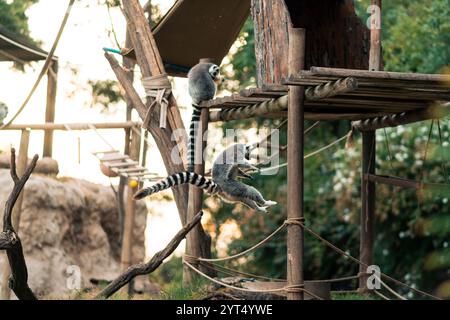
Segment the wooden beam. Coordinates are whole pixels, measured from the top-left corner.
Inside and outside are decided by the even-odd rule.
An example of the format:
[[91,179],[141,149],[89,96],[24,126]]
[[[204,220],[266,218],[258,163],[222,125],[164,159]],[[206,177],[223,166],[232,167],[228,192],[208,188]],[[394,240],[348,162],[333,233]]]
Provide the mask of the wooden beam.
[[[186,254],[196,257],[211,258],[211,239],[205,232],[201,224],[197,224],[186,237]],[[203,176],[205,175],[205,164],[204,153],[207,143],[205,135],[208,129],[208,109],[202,109],[196,133],[195,146],[194,172]],[[203,189],[190,185],[189,186],[189,196],[187,216],[187,220],[191,220],[196,214],[202,210],[203,202]],[[184,285],[190,285],[198,278],[198,274],[185,265],[183,271],[183,281]],[[205,267],[199,264],[194,266],[209,275],[211,275],[211,269]]]
[[[124,271],[132,264],[133,260],[132,252],[134,229],[136,202],[133,198],[138,189],[138,185],[133,187],[129,182],[128,184],[127,197],[126,201],[125,212],[124,226],[122,246],[121,257],[121,270]],[[141,143],[140,142],[140,136],[133,132],[131,136],[130,154],[130,158],[134,161],[139,161]],[[133,294],[133,289],[131,284],[128,288],[128,294]]]
[[387,176],[371,174],[365,174],[364,177],[366,181],[367,181],[394,186],[398,187],[405,188],[419,189],[422,185],[422,183],[420,182],[415,181],[391,176]]
[[119,122],[117,123],[74,123],[60,124],[54,123],[32,124],[12,124],[4,129],[2,130],[23,130],[27,129],[32,130],[58,130],[62,131],[75,130],[92,130],[92,126],[98,129],[117,129],[130,128],[141,124],[138,122]]
[[[53,123],[55,119],[55,111],[56,101],[57,85],[58,63],[57,61],[53,61],[47,73],[47,95],[46,102],[45,123]],[[53,134],[53,130],[46,130],[44,136],[43,157],[52,157]]]
[[353,121],[352,124],[352,128],[361,131],[370,131],[383,128],[390,127],[394,127],[427,120],[443,118],[450,115],[450,104],[443,106],[432,106],[427,108],[414,111],[397,114],[389,115],[363,120]]
[[[30,130],[23,130],[21,137],[19,151],[19,155],[17,161],[17,174],[20,176],[24,175],[28,164],[28,151],[30,135]],[[5,260],[2,272],[1,299],[2,300],[9,300],[10,298],[11,291],[8,285],[10,275],[11,271],[9,264],[7,260]],[[12,221],[14,229],[16,233],[19,231],[20,221],[22,209],[23,199],[23,189],[19,195],[16,202],[12,212]]]
[[[332,68],[320,67],[310,67],[311,75],[318,76],[347,77],[352,77],[361,78],[383,80],[395,80],[414,81],[435,82],[450,83],[450,75],[436,74],[405,73],[399,72],[394,72],[378,71],[381,65],[379,67],[372,65],[371,71],[351,69]],[[374,45],[377,46],[378,39],[374,35]],[[371,31],[375,33],[379,33],[376,29]],[[373,59],[374,63],[380,59]],[[378,53],[378,48],[373,51]]]
[[[288,219],[303,219],[304,183],[304,168],[303,164],[304,146],[303,132],[304,128],[304,87],[298,86],[293,86],[289,88],[288,128],[288,167],[287,169],[288,175],[287,215]],[[287,281],[289,286],[304,286],[303,270],[304,238],[303,230],[299,225],[293,224],[288,225],[287,246]],[[305,68],[305,45],[306,33],[305,29],[289,27],[289,74]],[[304,296],[302,291],[287,292],[287,298],[290,300],[303,300]]]

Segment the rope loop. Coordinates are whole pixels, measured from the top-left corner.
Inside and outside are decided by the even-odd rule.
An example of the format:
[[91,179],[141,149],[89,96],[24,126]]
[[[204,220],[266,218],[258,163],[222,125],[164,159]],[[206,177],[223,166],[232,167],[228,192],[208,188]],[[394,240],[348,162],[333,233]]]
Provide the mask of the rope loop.
[[169,104],[169,98],[172,91],[172,87],[170,82],[166,73],[163,74],[149,77],[144,77],[142,81],[147,97],[152,97],[154,99],[147,111],[143,124],[143,128],[148,128],[153,108],[158,105],[160,106],[160,128],[166,128],[167,122],[167,108]]
[[292,225],[296,225],[302,227],[304,226],[305,218],[303,217],[299,217],[297,218],[289,218],[284,221],[284,224],[288,226]]
[[304,285],[300,284],[296,284],[298,285],[288,285],[284,287],[284,291],[288,293],[299,293],[303,291],[304,291]]

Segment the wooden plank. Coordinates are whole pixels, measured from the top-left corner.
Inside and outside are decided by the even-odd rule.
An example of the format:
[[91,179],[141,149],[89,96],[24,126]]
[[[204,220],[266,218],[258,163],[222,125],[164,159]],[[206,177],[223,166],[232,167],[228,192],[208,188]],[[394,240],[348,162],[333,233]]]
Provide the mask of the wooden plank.
[[119,153],[121,152],[118,150],[109,150],[107,151],[102,151],[92,152],[93,155],[104,154]]
[[[133,263],[132,248],[134,240],[133,237],[134,232],[135,218],[136,202],[133,197],[137,191],[140,185],[132,186],[128,182],[128,188],[127,192],[125,212],[124,227],[122,246],[121,255],[121,270],[124,271]],[[131,136],[130,153],[130,158],[134,161],[138,161],[140,156],[140,136],[133,132]],[[126,289],[129,294],[133,292],[133,288],[131,283]]]
[[111,168],[122,168],[134,166],[138,165],[139,163],[135,161],[132,161],[128,162],[116,163],[112,163],[104,162],[103,164],[108,167]]
[[55,123],[33,124],[12,124],[2,130],[22,130],[26,129],[37,130],[59,130],[63,131],[72,130],[92,130],[92,126],[98,129],[119,129],[130,128],[134,126],[138,126],[142,125],[138,122],[120,122],[116,123],[75,123],[59,124]]
[[[346,77],[351,77],[372,79],[389,80],[417,81],[432,82],[439,82],[446,83],[450,82],[450,75],[438,74],[407,73],[395,72],[377,71],[373,71],[350,69],[335,68],[315,67],[311,67],[310,71],[312,75],[323,76]],[[370,70],[376,70],[374,67]]]
[[115,154],[111,154],[113,155],[108,155],[104,156],[99,159],[101,162],[108,161],[112,161],[125,160],[129,159],[129,156],[125,155]]
[[138,167],[134,168],[127,168],[123,169],[119,168],[120,169],[115,169],[117,172],[122,173],[126,173],[130,174],[131,173],[138,173],[146,171],[146,168]]

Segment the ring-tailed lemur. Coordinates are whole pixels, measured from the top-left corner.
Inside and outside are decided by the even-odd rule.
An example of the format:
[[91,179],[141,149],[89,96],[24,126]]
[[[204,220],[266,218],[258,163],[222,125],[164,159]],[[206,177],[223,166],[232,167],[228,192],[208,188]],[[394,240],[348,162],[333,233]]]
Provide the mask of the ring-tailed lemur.
[[195,152],[195,135],[197,126],[200,119],[201,109],[198,107],[201,102],[213,99],[216,92],[216,82],[220,82],[220,71],[218,66],[212,63],[199,63],[190,70],[188,74],[188,90],[192,100],[193,111],[190,125],[187,160],[188,165],[187,170],[191,172],[194,170]]
[[147,196],[180,184],[189,183],[203,189],[208,193],[212,195],[218,195],[227,202],[234,203],[239,202],[259,212],[267,212],[267,207],[275,205],[276,202],[266,200],[256,188],[245,184],[237,180],[238,177],[250,178],[250,176],[244,172],[247,170],[260,170],[249,162],[251,152],[255,147],[251,145],[241,144],[234,144],[227,148],[218,155],[213,164],[212,171],[212,179],[208,179],[194,172],[187,171],[174,174],[159,182],[150,187],[139,190],[134,197],[136,199],[141,199]]

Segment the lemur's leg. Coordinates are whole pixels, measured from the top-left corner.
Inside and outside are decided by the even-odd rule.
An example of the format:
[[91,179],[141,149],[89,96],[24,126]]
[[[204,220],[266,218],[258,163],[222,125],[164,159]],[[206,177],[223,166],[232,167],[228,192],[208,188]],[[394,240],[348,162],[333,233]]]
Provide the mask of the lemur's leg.
[[272,206],[278,203],[275,203],[277,202],[265,200],[261,193],[255,188],[251,186],[247,186],[247,195],[246,193],[247,198],[248,198],[254,201],[260,206]]
[[267,213],[266,207],[261,207],[257,205],[255,201],[245,198],[244,197],[241,201],[242,203],[251,209],[255,210],[261,213]]

